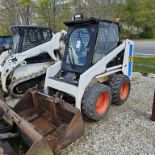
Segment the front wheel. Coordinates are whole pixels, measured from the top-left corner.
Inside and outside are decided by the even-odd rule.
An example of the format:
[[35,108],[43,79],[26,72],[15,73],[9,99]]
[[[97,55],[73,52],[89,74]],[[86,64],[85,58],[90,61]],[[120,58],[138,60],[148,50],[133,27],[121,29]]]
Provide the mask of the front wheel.
[[102,84],[96,84],[89,87],[88,88],[84,94],[82,102],[82,112],[89,118],[93,120],[98,121],[102,119],[108,111],[111,104],[112,97],[111,92],[111,91],[110,87]]

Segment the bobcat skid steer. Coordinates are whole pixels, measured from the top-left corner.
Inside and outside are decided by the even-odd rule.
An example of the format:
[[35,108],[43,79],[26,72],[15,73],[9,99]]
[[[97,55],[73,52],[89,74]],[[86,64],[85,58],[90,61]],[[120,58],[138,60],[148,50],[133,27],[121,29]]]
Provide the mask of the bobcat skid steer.
[[132,60],[134,45],[133,41],[129,40],[120,41],[119,34],[119,24],[111,21],[93,18],[85,19],[76,19],[73,21],[64,22],[66,26],[68,26],[64,57],[62,61],[59,61],[52,66],[48,67],[45,80],[44,91],[40,92],[34,89],[29,90],[17,104],[13,110],[6,106],[4,102],[0,102],[1,107],[6,115],[10,116],[21,131],[23,138],[31,147],[27,154],[30,155],[34,154],[39,155],[37,149],[42,148],[40,144],[45,144],[48,148],[52,148],[55,153],[60,153],[60,150],[78,138],[83,132],[84,127],[82,119],[82,114],[95,121],[101,120],[107,112],[112,102],[115,104],[120,105],[126,101],[130,91],[130,78],[132,75]]
[[[29,26],[12,26],[11,28],[13,35],[13,42],[12,49],[1,53],[0,58],[0,79],[1,97],[5,97],[6,99],[10,99],[12,103],[12,98],[17,98],[21,97],[28,88],[37,87],[35,88],[39,88],[43,87],[46,70],[49,66],[56,62],[56,60],[60,58],[63,53],[64,44],[63,43],[63,39],[61,42],[61,40],[63,36],[66,32],[64,31],[53,34],[51,29],[47,27]],[[60,50],[61,48],[61,53],[56,52],[56,50]]]

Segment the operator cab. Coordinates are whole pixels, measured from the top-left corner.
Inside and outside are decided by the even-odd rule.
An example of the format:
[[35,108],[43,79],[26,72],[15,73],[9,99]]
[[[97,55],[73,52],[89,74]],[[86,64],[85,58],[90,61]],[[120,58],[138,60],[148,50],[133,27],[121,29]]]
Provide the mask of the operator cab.
[[13,43],[12,52],[13,54],[20,53],[21,53],[32,48],[44,43],[51,40],[53,35],[52,34],[52,29],[48,27],[32,26],[24,25],[26,26],[16,25],[15,25],[11,27],[11,28],[13,35]]
[[72,21],[65,22],[65,24],[68,28],[67,38],[65,51],[64,58],[62,64],[62,75],[65,81],[68,82],[74,81],[78,79],[80,75],[93,65],[103,58],[106,55],[116,48],[118,45],[120,40],[119,35],[119,25],[118,23],[107,20],[102,20],[94,18],[91,18],[87,19],[79,19]]

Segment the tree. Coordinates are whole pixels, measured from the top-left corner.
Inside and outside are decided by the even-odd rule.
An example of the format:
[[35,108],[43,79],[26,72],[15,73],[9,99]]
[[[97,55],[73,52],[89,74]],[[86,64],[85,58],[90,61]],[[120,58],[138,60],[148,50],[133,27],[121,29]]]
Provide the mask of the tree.
[[28,25],[32,24],[32,7],[31,9],[32,4],[31,0],[0,0],[1,5],[0,14],[1,23],[0,26],[0,34],[2,35],[6,35],[10,34],[10,26],[13,25]]
[[[103,19],[115,20],[115,17],[119,17],[121,21],[120,22],[130,29],[125,35],[135,37],[142,37],[146,38],[155,37],[155,0],[109,0],[52,0],[0,0],[0,17],[1,21],[0,26],[0,34],[4,33],[8,34],[10,25],[16,24],[25,25],[31,25],[31,24],[35,25],[48,26],[52,27],[55,32],[65,28],[63,22],[72,18],[74,13],[82,13],[86,17],[91,17],[91,16]],[[136,33],[130,34],[131,31],[134,26],[134,30],[138,30],[138,32],[143,32],[139,35]],[[143,29],[143,31],[140,30]]]
[[123,22],[128,24],[129,26],[132,25],[137,27],[141,27],[143,29],[143,33],[139,36],[142,37],[146,38],[150,38],[154,37],[155,29],[155,17],[154,19],[155,13],[155,0],[141,0],[137,1],[133,0],[127,0],[127,1],[124,8]]
[[37,24],[40,25],[48,26],[52,27],[54,31],[59,31],[57,30],[63,29],[65,28],[63,24],[63,21],[66,20],[72,16],[71,9],[71,3],[66,3],[62,1],[56,0],[37,0],[35,4],[36,8],[35,9],[36,13],[34,18]]

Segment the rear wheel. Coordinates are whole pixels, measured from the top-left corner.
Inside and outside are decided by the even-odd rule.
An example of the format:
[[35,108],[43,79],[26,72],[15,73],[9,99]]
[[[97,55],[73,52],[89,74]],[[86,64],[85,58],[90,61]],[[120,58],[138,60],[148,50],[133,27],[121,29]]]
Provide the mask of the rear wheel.
[[112,99],[114,104],[118,105],[122,105],[127,99],[129,95],[130,91],[130,80],[128,76],[121,74],[117,74],[113,76],[110,81],[110,85],[112,92]]
[[84,94],[82,102],[82,112],[89,118],[93,120],[97,121],[103,118],[108,111],[109,107],[111,103],[111,99],[112,99],[110,87],[102,84],[97,84],[89,87]]

